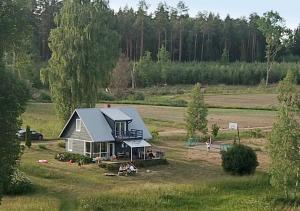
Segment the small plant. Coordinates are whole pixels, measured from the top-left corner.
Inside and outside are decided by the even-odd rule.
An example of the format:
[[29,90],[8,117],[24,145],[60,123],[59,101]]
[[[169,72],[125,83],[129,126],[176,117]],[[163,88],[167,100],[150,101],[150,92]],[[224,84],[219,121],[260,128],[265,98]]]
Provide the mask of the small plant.
[[158,130],[154,129],[152,131],[151,129],[152,140],[155,141],[159,141],[159,134]]
[[33,190],[33,185],[29,178],[22,172],[18,169],[16,167],[15,169],[12,175],[11,175],[9,183],[5,186],[5,193],[8,194],[14,195],[18,194],[22,194],[30,192],[34,191]]
[[64,148],[66,147],[66,143],[64,142],[59,142],[58,145],[59,147]]
[[141,92],[136,92],[133,97],[135,101],[136,100],[144,100],[145,98],[144,94]]
[[218,134],[220,128],[215,122],[212,126],[212,132],[213,138],[216,138]]
[[225,172],[228,172],[234,175],[247,175],[252,174],[256,171],[255,170],[258,165],[257,157],[256,154],[253,149],[247,146],[239,144],[235,144],[226,151],[221,151],[222,159],[222,165]]
[[29,149],[31,146],[31,131],[29,126],[27,124],[26,128],[25,137],[25,144]]
[[47,146],[44,144],[40,144],[39,143],[38,148],[43,150],[47,150]]
[[64,153],[59,153],[55,155],[55,159],[59,160],[60,161],[66,162],[72,160],[74,162],[80,162],[80,161],[85,164],[91,163],[92,162],[92,158],[79,154],[72,153],[66,152],[62,152]]

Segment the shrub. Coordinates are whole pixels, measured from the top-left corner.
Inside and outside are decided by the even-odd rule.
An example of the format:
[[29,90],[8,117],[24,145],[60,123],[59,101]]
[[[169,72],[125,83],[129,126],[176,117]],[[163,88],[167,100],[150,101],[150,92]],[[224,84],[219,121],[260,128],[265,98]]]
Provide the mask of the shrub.
[[186,107],[188,103],[186,103],[188,102],[182,99],[176,99],[178,100],[173,100],[169,102],[170,106],[181,107]]
[[261,129],[253,129],[255,130],[250,130],[249,133],[251,138],[260,138],[264,137],[263,133]]
[[38,102],[49,103],[51,102],[51,98],[50,95],[44,92],[43,93],[42,91],[37,99]]
[[38,147],[40,149],[46,150],[47,149],[46,145],[42,144],[39,144]]
[[154,129],[151,130],[152,140],[155,141],[159,141],[159,134],[158,130]]
[[136,100],[144,100],[145,98],[144,94],[141,92],[136,92],[133,97],[135,101]]
[[92,158],[79,154],[72,153],[66,152],[62,152],[64,153],[59,153],[55,155],[55,159],[60,160],[58,161],[62,161],[64,162],[72,160],[72,161],[77,162],[81,161],[85,164],[91,163],[92,162]]
[[59,147],[64,148],[66,147],[66,143],[64,142],[59,142],[58,145]]
[[225,172],[228,172],[234,175],[247,175],[252,174],[256,171],[255,170],[258,165],[257,157],[256,154],[253,149],[247,146],[239,144],[234,144],[233,146],[226,151],[221,151],[222,159],[222,165]]
[[220,128],[215,122],[212,126],[212,134],[214,138],[216,138],[218,134]]
[[29,178],[22,172],[20,170],[16,168],[14,171],[13,175],[11,175],[9,183],[5,186],[5,193],[13,195],[20,194],[28,193],[33,191],[33,185]]
[[104,91],[100,91],[98,95],[98,99],[106,101],[114,101],[115,99],[115,97],[109,93],[108,93]]

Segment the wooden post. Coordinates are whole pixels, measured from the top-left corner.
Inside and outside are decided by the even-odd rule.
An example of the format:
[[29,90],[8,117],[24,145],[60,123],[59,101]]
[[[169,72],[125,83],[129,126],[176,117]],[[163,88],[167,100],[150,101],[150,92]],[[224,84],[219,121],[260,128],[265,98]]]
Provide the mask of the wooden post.
[[144,149],[144,161],[145,159],[145,154],[146,150],[145,152],[145,146]]
[[90,142],[90,158],[92,158],[92,142]]
[[132,146],[131,148],[131,162],[132,160]]

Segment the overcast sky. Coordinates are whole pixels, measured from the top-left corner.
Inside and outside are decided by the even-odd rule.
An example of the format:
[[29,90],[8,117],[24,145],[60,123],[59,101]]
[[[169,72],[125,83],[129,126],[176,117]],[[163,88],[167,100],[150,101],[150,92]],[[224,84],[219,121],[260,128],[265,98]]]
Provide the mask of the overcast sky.
[[[251,13],[255,12],[261,15],[265,12],[271,10],[278,11],[282,17],[286,20],[286,25],[290,28],[296,28],[300,23],[300,0],[184,0],[185,4],[189,7],[189,15],[194,16],[200,11],[210,11],[215,13],[219,13],[222,18],[226,17],[229,13],[231,17],[236,18],[244,16],[248,17]],[[139,0],[109,0],[111,8],[117,11],[121,6],[123,8],[126,4],[130,7],[136,8]],[[156,0],[148,0],[146,1],[150,6],[149,12],[151,12],[155,10],[159,2],[165,2],[169,5],[175,7],[178,1],[164,0],[166,1]]]

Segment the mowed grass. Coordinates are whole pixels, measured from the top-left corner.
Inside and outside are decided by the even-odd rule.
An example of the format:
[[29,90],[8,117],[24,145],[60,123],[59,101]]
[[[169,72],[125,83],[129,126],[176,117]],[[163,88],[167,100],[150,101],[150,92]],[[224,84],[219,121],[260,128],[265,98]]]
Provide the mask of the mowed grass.
[[22,116],[23,124],[22,128],[26,128],[27,124],[28,125],[30,126],[32,130],[35,130],[42,133],[44,136],[44,138],[57,138],[60,131],[62,127],[61,123],[55,114],[55,112],[54,105],[50,103],[30,103],[27,106],[26,111]]
[[[54,154],[62,149],[58,147],[57,142],[47,143],[47,150],[39,149],[37,144],[33,145],[31,149],[26,149],[21,161],[21,168],[32,180],[36,188],[34,193],[22,196],[5,196],[0,210],[151,210],[155,209],[162,210],[269,210],[271,200],[275,193],[269,185],[267,175],[263,172],[259,171],[253,176],[236,177],[225,174],[221,169],[219,155],[214,152],[209,154],[204,150],[193,150],[192,158],[189,154],[190,149],[185,147],[181,137],[162,137],[160,141],[155,143],[155,147],[160,147],[165,151],[170,164],[166,166],[158,166],[140,169],[137,176],[129,177],[104,177],[105,170],[101,169],[95,164],[86,165],[80,168],[75,164],[64,163],[54,160]],[[37,164],[38,159],[49,159],[49,164]]]
[[[166,134],[161,133],[161,138],[152,145],[165,151],[169,164],[165,166],[158,166],[140,169],[137,176],[129,177],[110,177],[104,176],[105,170],[100,168],[95,164],[86,165],[80,168],[75,164],[64,163],[55,160],[53,155],[65,149],[59,147],[57,141],[45,142],[45,147],[41,148],[38,144],[33,144],[32,149],[26,149],[21,161],[20,167],[33,181],[35,188],[35,192],[31,194],[18,196],[5,196],[1,205],[0,210],[106,210],[234,210],[268,210],[278,208],[271,207],[272,198],[279,193],[270,187],[266,171],[268,167],[268,160],[265,147],[265,140],[242,140],[242,142],[260,149],[258,155],[260,166],[256,174],[252,176],[237,177],[225,174],[222,169],[220,155],[216,148],[211,153],[207,153],[204,145],[197,148],[190,149],[185,146],[185,134],[179,135],[170,133]],[[184,125],[184,118],[185,108],[145,106],[135,106],[144,118],[148,126],[158,128],[163,131],[183,129]],[[50,138],[57,135],[61,129],[55,116],[52,104],[29,104],[24,116],[24,124],[30,124],[32,128],[43,131]],[[271,111],[266,111],[231,109],[209,109],[210,122],[227,117],[233,120],[237,117],[246,118],[247,123],[252,124],[262,121],[266,118],[274,118],[275,113]],[[44,165],[36,162],[40,159],[46,159],[50,162]],[[282,209],[293,209],[290,207],[283,207]]]
[[[228,122],[238,122],[240,128],[271,127],[276,117],[276,111],[244,109],[230,109],[210,108],[208,114],[208,125],[215,123],[221,126],[222,130],[228,128]],[[165,131],[172,131],[181,130],[183,133],[185,129],[186,108],[180,107],[155,106],[147,105],[133,105],[113,104],[112,107],[127,106],[135,107],[144,119],[147,125],[151,129],[156,129],[162,132]],[[26,111],[22,116],[24,129],[28,125],[33,129],[43,133],[44,134],[44,138],[53,139],[57,138],[63,126],[55,114],[54,105],[49,103],[29,103]],[[97,107],[105,107],[105,104],[98,104]]]

